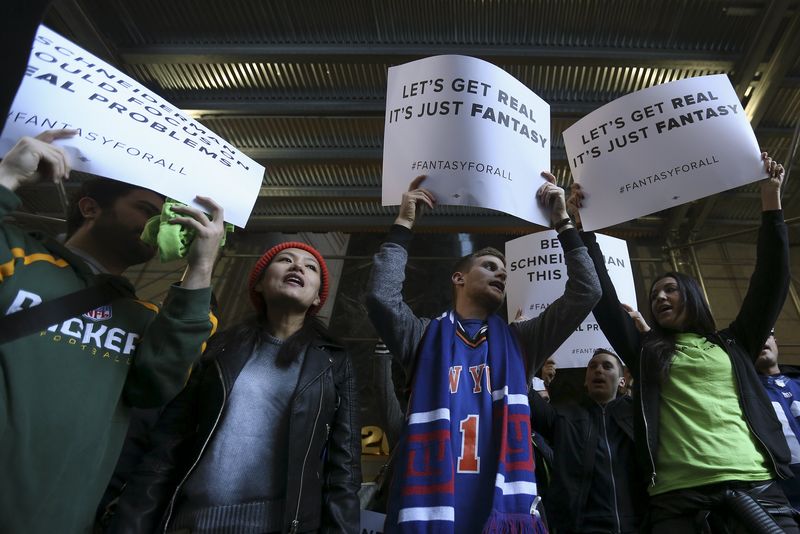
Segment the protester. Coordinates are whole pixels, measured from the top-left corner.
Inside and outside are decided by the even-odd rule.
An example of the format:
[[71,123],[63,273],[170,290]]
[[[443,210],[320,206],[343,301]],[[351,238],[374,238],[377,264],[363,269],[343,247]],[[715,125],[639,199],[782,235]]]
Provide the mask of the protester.
[[597,349],[587,366],[584,385],[588,393],[579,402],[553,406],[535,395],[530,396],[532,429],[546,439],[553,449],[552,467],[550,471],[550,482],[545,501],[551,533],[637,533],[644,509],[640,500],[643,488],[636,473],[633,434],[633,403],[629,397],[617,396],[617,389],[622,383],[622,363],[616,355],[605,349]]
[[330,281],[326,264],[319,252],[305,243],[287,242],[270,248],[257,262],[249,275],[249,295],[258,315],[215,336],[185,389],[166,407],[151,437],[153,446],[122,492],[110,532],[298,532],[355,533],[359,532],[360,430],[352,365],[345,351],[333,339],[315,315],[327,299]]
[[[109,180],[96,180],[85,183],[69,217],[73,232],[65,244],[0,222],[0,309],[5,314],[0,330],[3,342],[0,346],[0,394],[5,404],[0,422],[0,470],[3,474],[3,497],[0,501],[0,531],[25,533],[80,532],[91,527],[96,506],[107,484],[121,448],[131,407],[149,408],[165,403],[179,391],[213,326],[209,313],[211,272],[223,233],[223,210],[209,198],[197,198],[211,212],[211,219],[195,208],[183,207],[174,223],[197,230],[197,237],[192,245],[182,286],[171,287],[160,314],[154,305],[137,300],[132,285],[120,275],[125,268],[149,260],[156,251],[141,242],[138,236],[148,218],[160,210],[162,198],[150,190]],[[73,135],[71,131],[59,130],[20,140],[0,163],[0,219],[17,208],[21,203],[14,190],[43,179],[59,181],[70,175],[65,153],[51,142]]]
[[790,468],[794,474],[794,478],[780,480],[781,485],[789,501],[794,508],[800,510],[800,374],[796,371],[782,371],[778,365],[779,350],[777,344],[773,331],[765,343],[755,363],[758,373],[783,429],[783,433],[791,454]]
[[508,532],[542,527],[529,513],[536,494],[530,439],[527,387],[528,379],[584,319],[599,296],[596,276],[577,234],[566,215],[563,190],[556,186],[554,176],[543,172],[549,181],[536,194],[556,225],[566,261],[568,278],[564,295],[551,304],[539,317],[509,325],[495,313],[505,298],[506,271],[504,258],[496,249],[482,249],[459,260],[451,277],[455,307],[435,320],[417,318],[403,300],[402,291],[409,242],[422,206],[434,208],[434,194],[421,187],[424,176],[416,178],[402,198],[399,215],[375,258],[367,293],[367,307],[370,319],[387,346],[413,380],[406,424],[398,453],[385,532]]
[[[637,447],[643,471],[647,473],[650,497],[649,515],[653,533],[699,532],[695,519],[702,510],[713,510],[728,521],[762,532],[779,525],[788,532],[798,532],[787,501],[775,478],[792,476],[788,465],[790,456],[777,419],[753,365],[786,299],[789,278],[788,241],[780,199],[783,168],[764,153],[762,157],[769,178],[761,182],[762,224],[759,234],[756,267],[740,311],[728,328],[718,331],[697,281],[681,273],[668,273],[656,279],[649,293],[652,331],[642,335],[620,302],[603,265],[602,254],[592,233],[583,234],[601,280],[604,295],[593,312],[603,332],[634,374],[637,424]],[[580,186],[575,186],[569,204],[579,208],[584,199]],[[579,214],[573,209],[573,215],[579,222]]]

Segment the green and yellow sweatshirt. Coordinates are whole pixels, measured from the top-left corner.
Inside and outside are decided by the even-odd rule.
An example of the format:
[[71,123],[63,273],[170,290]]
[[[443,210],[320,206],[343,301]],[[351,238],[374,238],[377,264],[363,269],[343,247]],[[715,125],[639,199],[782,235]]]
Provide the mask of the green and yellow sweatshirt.
[[[169,401],[183,387],[192,363],[200,356],[203,345],[216,323],[209,311],[211,288],[190,290],[172,286],[161,310],[152,304],[137,300],[129,281],[118,278],[130,295],[77,317],[68,318],[38,333],[0,345],[0,532],[34,534],[90,532],[95,510],[111,476],[125,436],[131,407],[157,407]],[[57,242],[0,222],[0,328],[3,315],[83,289],[97,281],[84,261]],[[16,194],[0,186],[0,220],[21,203]]]

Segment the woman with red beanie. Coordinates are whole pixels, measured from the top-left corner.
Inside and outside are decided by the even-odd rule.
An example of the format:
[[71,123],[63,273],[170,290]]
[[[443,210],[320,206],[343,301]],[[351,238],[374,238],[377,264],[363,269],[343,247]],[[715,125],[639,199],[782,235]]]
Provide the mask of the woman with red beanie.
[[249,296],[257,312],[256,318],[214,336],[183,392],[167,406],[152,435],[152,447],[122,493],[110,532],[224,533],[320,532],[355,533],[359,531],[360,437],[352,365],[343,348],[334,343],[316,315],[328,296],[329,275],[324,259],[315,248],[300,242],[286,242],[270,248],[256,263],[248,279]]

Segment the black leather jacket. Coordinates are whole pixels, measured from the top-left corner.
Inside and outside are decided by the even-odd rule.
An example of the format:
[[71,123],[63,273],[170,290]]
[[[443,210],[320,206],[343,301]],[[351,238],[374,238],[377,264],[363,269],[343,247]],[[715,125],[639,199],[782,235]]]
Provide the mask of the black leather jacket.
[[[782,211],[767,211],[762,213],[762,224],[759,231],[755,269],[741,307],[735,319],[728,327],[707,338],[729,354],[736,381],[737,391],[744,417],[775,474],[781,478],[792,478],[792,473],[788,466],[790,455],[780,424],[755,370],[754,364],[784,304],[789,288],[789,253],[787,228],[783,220]],[[622,309],[604,264],[602,255],[593,234],[586,232],[582,237],[595,264],[603,291],[602,298],[593,311],[600,327],[617,353],[628,365],[634,377],[634,397],[637,401],[636,435],[637,453],[642,471],[653,486],[657,477],[660,383],[648,369],[653,360],[642,347],[643,338],[626,312]]]
[[[352,365],[345,351],[336,345],[318,339],[309,346],[301,368],[297,387],[290,405],[289,442],[293,444],[289,452],[286,503],[282,532],[358,533],[360,516],[357,492],[360,487],[360,427],[357,420],[358,410]],[[250,348],[229,344],[220,348],[210,348],[192,375],[186,387],[166,408],[152,435],[153,447],[131,478],[122,494],[110,529],[112,533],[146,533],[166,531],[177,495],[211,439],[227,403],[227,396],[251,352]]]
[[[638,474],[634,454],[634,424],[633,401],[628,397],[619,397],[602,407],[587,397],[578,402],[552,406],[537,394],[530,395],[532,429],[542,435],[554,449],[550,483],[545,501],[549,525],[561,531],[573,532],[594,530],[631,532],[637,530],[644,510],[643,496],[646,492]],[[610,462],[600,465],[596,463],[598,447],[609,453]],[[609,490],[600,495],[589,496],[593,484]],[[602,510],[593,508],[602,499]]]

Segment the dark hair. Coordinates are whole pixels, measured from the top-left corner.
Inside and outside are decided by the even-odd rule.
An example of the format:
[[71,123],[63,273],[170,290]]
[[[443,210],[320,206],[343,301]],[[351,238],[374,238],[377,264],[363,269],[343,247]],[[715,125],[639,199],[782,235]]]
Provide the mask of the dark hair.
[[83,224],[85,219],[81,212],[79,205],[79,201],[85,197],[89,197],[95,200],[101,209],[106,209],[113,205],[117,199],[126,195],[134,190],[141,189],[147,189],[140,186],[130,184],[111,179],[103,178],[92,178],[82,182],[78,191],[76,191],[70,200],[66,221],[67,225],[67,238],[71,237]]
[[462,257],[453,265],[452,273],[469,271],[477,258],[483,256],[493,256],[501,260],[504,265],[506,264],[505,256],[498,250],[492,247],[484,247],[484,248]]
[[[265,316],[259,315],[247,319],[214,335],[210,340],[205,355],[217,355],[221,348],[231,346],[237,347],[241,350],[251,351],[261,344],[267,341],[270,335],[267,329]],[[287,367],[301,356],[310,344],[319,339],[339,344],[317,316],[306,315],[302,327],[283,342],[277,354],[277,363],[279,367]]]
[[648,293],[648,303],[652,302],[652,291],[656,283],[668,277],[675,278],[683,303],[685,322],[679,332],[669,329],[662,328],[658,323],[652,313],[652,305],[650,305],[651,329],[645,337],[643,345],[643,349],[649,354],[654,356],[656,365],[648,367],[651,378],[663,381],[667,379],[675,349],[675,334],[682,332],[688,332],[703,335],[713,334],[716,330],[715,322],[710,309],[699,284],[694,278],[678,272],[667,272],[655,279]]
[[619,371],[621,377],[624,371],[624,365],[620,357],[610,349],[602,348],[597,348],[592,355],[590,362],[596,356],[600,354],[607,354],[613,357],[617,364]]

